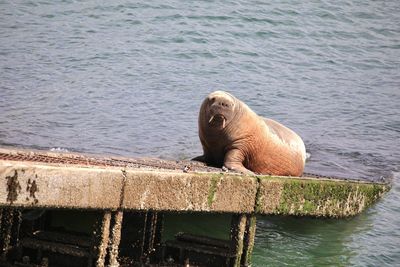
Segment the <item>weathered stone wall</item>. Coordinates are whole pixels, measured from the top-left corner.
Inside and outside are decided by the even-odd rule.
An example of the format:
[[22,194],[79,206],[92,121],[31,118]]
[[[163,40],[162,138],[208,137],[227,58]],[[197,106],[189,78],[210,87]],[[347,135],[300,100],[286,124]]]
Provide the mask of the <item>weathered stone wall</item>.
[[339,217],[354,215],[359,213],[378,199],[389,189],[389,185],[385,184],[338,180],[296,177],[256,176],[246,176],[230,173],[204,172],[190,172],[175,170],[153,170],[149,169],[91,166],[67,165],[5,160],[0,160],[0,206],[51,208],[69,208],[114,210],[118,209],[130,210],[181,211],[244,213],[297,215]]

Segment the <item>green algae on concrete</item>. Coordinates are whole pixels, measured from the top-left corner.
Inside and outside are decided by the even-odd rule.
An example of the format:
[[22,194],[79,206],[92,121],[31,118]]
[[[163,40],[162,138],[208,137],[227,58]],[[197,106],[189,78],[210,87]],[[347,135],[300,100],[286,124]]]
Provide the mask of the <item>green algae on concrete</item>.
[[246,228],[245,232],[244,241],[243,252],[241,258],[241,265],[244,266],[251,266],[251,261],[255,238],[256,230],[256,215],[254,214],[250,214],[246,215],[247,219],[246,220]]
[[261,193],[257,201],[256,210],[261,213],[268,214],[279,214],[286,215],[309,216],[344,217],[354,215],[359,213],[369,206],[382,196],[382,194],[389,190],[389,185],[385,184],[351,181],[304,178],[294,178],[270,176],[260,178],[260,189]]
[[252,177],[230,174],[208,173],[189,173],[165,171],[143,171],[132,169],[126,169],[126,180],[123,199],[121,209],[138,210],[173,211],[200,211],[209,212],[246,213],[253,212],[257,184],[256,179]]
[[210,210],[219,212],[238,213],[250,213],[254,211],[254,203],[257,191],[257,179],[251,176],[244,176],[236,174],[223,173],[218,176],[218,179],[212,178],[215,176],[208,174],[203,174],[211,179],[209,189],[210,194],[209,195],[212,200]]
[[[45,209],[62,208],[76,210],[101,210],[104,215],[101,222],[97,220],[94,228],[96,244],[90,257],[95,258],[98,266],[118,265],[118,246],[120,242],[122,217],[124,211],[166,212],[167,211],[194,212],[203,217],[204,213],[219,212],[232,215],[230,238],[230,252],[234,257],[233,266],[249,266],[254,242],[256,222],[255,214],[273,214],[323,217],[343,217],[358,214],[381,197],[391,187],[387,184],[333,179],[297,177],[259,176],[242,175],[235,173],[221,173],[216,168],[205,171],[187,167],[182,168],[173,162],[162,162],[168,166],[176,166],[171,168],[150,167],[143,168],[137,163],[130,167],[125,164],[128,160],[122,160],[124,165],[89,165],[82,165],[83,158],[78,158],[78,164],[64,164],[62,160],[56,164],[53,162],[57,155],[49,155],[51,163],[19,160],[22,153],[13,158],[3,157],[0,161],[0,208],[38,208]],[[0,209],[0,214],[3,218],[0,222],[0,227],[5,233],[18,232],[9,227],[3,230],[5,211]],[[0,258],[5,246],[9,245],[11,239],[4,239],[0,241]],[[67,161],[75,159],[74,155],[68,155]],[[92,158],[92,164],[99,162]]]
[[215,199],[215,194],[217,190],[217,185],[222,175],[220,175],[216,174],[211,176],[211,184],[210,186],[207,201],[208,199],[208,206],[211,207]]
[[60,208],[110,210],[134,210],[179,211],[272,214],[307,216],[343,217],[358,214],[378,199],[390,188],[388,184],[346,180],[299,177],[251,176],[232,173],[204,172],[187,172],[175,170],[129,168],[69,165],[60,165],[32,162],[0,160],[0,206],[7,206],[29,208]]

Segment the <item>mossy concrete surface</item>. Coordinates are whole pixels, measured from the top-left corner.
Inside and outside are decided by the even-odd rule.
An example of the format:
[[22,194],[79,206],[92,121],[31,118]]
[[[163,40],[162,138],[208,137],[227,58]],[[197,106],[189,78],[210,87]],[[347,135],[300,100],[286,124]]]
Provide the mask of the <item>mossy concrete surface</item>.
[[388,184],[372,183],[367,182],[313,178],[279,177],[269,176],[271,177],[259,177],[260,187],[256,207],[256,213],[267,214],[272,214],[327,217],[342,217],[351,216],[359,213],[376,201],[386,192],[391,188]]
[[209,174],[192,173],[162,172],[158,171],[152,172],[142,172],[135,170],[126,170],[127,176],[122,204],[122,209],[143,210],[176,211],[203,211],[243,213],[253,212],[254,208],[254,201],[256,193],[256,179],[249,177],[242,177],[233,175]]
[[352,181],[311,178],[264,176],[245,176],[232,173],[202,172],[191,172],[175,170],[152,170],[148,169],[92,166],[66,165],[6,160],[0,160],[0,206],[7,207],[69,208],[111,210],[143,210],[245,213],[340,217],[353,215],[359,213],[378,199],[389,189],[389,185],[385,184]]

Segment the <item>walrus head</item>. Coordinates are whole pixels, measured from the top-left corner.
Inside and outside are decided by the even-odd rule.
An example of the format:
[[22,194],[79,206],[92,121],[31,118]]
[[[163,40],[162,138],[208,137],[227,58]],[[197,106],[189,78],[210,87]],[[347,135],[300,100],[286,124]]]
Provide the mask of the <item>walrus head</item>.
[[220,130],[224,129],[230,123],[234,117],[235,113],[236,100],[233,96],[228,93],[221,91],[215,91],[207,96],[203,103],[204,112],[205,112],[204,116],[205,121],[208,125],[207,126],[211,128]]

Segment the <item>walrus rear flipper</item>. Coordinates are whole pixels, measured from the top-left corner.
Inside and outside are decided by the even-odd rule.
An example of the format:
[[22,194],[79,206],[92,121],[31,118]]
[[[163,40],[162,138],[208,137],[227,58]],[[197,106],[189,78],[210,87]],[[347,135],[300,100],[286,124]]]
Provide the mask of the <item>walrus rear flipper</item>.
[[206,163],[205,158],[205,157],[203,154],[202,156],[198,156],[194,158],[190,159],[193,161],[197,161],[201,162]]

